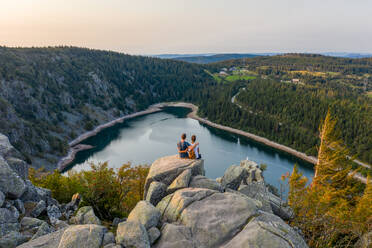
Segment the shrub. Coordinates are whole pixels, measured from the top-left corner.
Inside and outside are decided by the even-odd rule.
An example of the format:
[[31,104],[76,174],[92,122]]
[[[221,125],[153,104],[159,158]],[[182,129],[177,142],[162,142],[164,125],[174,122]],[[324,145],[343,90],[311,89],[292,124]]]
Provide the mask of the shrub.
[[42,170],[36,170],[31,167],[29,176],[34,185],[50,189],[53,197],[61,203],[66,203],[70,201],[73,194],[78,193],[82,196],[83,200],[81,204],[92,206],[100,219],[107,220],[111,220],[115,217],[126,217],[135,206],[137,202],[143,198],[143,192],[145,180],[149,170],[149,166],[140,166],[132,167],[130,163],[125,164],[117,170],[108,167],[107,163],[91,164],[91,170],[78,172],[70,171],[65,176],[56,170],[52,173],[48,173]]
[[260,168],[263,172],[264,171],[267,169],[267,164],[263,164],[265,163],[261,164],[260,163]]
[[86,122],[84,126],[85,130],[88,130],[89,131],[93,129],[94,127],[94,125],[92,121],[87,121],[89,122]]

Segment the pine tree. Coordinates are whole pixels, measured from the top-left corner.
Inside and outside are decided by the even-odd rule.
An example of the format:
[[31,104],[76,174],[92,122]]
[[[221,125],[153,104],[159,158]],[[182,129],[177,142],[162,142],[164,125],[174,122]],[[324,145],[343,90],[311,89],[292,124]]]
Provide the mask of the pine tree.
[[357,237],[371,229],[371,214],[372,188],[369,182],[362,197],[357,198],[360,193],[360,184],[353,177],[352,169],[348,155],[347,149],[343,146],[343,142],[339,139],[335,129],[336,123],[336,119],[331,117],[329,111],[326,117],[320,128],[320,146],[318,152],[318,162],[315,167],[315,175],[311,186],[306,186],[307,179],[305,179],[295,166],[289,180],[290,189],[288,198],[290,206],[294,209],[295,217],[291,223],[302,229],[311,247],[350,247]]
[[293,206],[294,206],[296,202],[301,202],[305,192],[308,179],[305,177],[303,177],[303,174],[299,172],[297,163],[295,164],[291,175],[289,179],[289,183],[290,189],[288,197],[288,203]]
[[348,158],[348,150],[343,144],[342,140],[338,138],[338,133],[335,129],[336,124],[337,120],[331,116],[330,111],[328,111],[325,119],[321,125],[319,130],[320,144],[318,151],[318,161],[315,167],[315,171],[314,178],[312,182],[312,188],[316,185],[328,186],[336,190],[346,189],[345,188],[349,182],[349,174],[352,168],[350,161]]

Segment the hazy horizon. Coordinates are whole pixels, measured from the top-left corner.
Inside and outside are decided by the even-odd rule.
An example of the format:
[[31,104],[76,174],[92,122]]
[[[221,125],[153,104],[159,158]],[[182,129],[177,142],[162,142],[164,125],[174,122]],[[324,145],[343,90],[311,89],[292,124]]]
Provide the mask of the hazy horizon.
[[352,1],[342,0],[315,0],[311,1],[291,0],[276,1],[272,0],[258,1],[194,0],[165,0],[153,1],[139,0],[135,2],[127,0],[109,0],[105,1],[93,0],[76,0],[72,2],[57,0],[52,1],[40,0],[20,0],[16,1],[4,0],[0,12],[0,45],[11,47],[38,47],[66,45],[144,55],[167,54],[240,53],[315,53],[334,52],[357,53],[372,53],[372,17],[370,13],[372,2],[367,0]]

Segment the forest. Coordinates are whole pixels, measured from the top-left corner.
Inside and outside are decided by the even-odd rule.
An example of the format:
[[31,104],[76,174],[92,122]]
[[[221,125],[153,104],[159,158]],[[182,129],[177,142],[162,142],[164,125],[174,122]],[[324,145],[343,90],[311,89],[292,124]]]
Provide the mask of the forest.
[[[107,51],[103,51],[72,47],[24,48],[12,48],[0,47],[0,132],[8,135],[11,141],[31,162],[55,164],[58,158],[66,154],[68,146],[67,142],[84,132],[120,116],[147,108],[150,104],[167,101],[187,101],[200,105],[199,114],[215,122],[257,134],[311,155],[316,155],[319,143],[318,134],[319,124],[329,109],[339,119],[338,126],[342,138],[355,157],[364,162],[372,163],[372,58],[356,59],[329,57],[318,55],[291,54],[274,56],[263,56],[225,61],[204,65],[140,56],[134,56]],[[235,94],[235,103],[230,102]]]
[[[311,155],[317,155],[319,124],[329,109],[339,120],[337,127],[343,140],[355,157],[370,164],[372,163],[372,100],[369,95],[372,88],[372,79],[370,75],[372,71],[372,59],[350,59],[326,57],[318,55],[295,55],[259,57],[248,59],[228,61],[209,65],[206,69],[216,78],[219,84],[209,89],[203,89],[199,96],[200,114],[215,122],[247,131],[270,139]],[[244,80],[244,77],[239,77],[233,82],[230,75],[237,75],[237,70],[246,75],[253,75],[250,79]],[[215,73],[222,68],[233,68],[233,72],[228,70],[227,75]],[[236,95],[235,102],[239,105],[231,103],[231,98]]]
[[68,148],[68,143],[78,135],[91,129],[100,124],[107,122],[124,115],[145,109],[151,104],[166,101],[173,101],[181,99],[185,91],[192,89],[197,90],[203,86],[215,84],[213,80],[200,66],[183,62],[122,54],[113,52],[71,47],[25,48],[14,48],[0,47],[0,132],[8,136],[12,144],[25,155],[26,159],[36,167],[44,166],[49,170],[53,170],[60,157],[66,155]]

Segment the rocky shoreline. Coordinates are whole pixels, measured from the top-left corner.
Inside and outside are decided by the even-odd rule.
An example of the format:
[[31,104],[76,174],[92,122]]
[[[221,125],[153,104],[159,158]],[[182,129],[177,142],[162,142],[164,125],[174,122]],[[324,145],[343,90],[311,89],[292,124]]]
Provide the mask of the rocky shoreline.
[[82,144],[78,144],[90,137],[94,136],[104,129],[111,127],[119,123],[123,123],[126,120],[145,115],[161,111],[162,110],[155,105],[152,105],[147,109],[143,111],[137,112],[130,114],[124,116],[113,120],[107,123],[98,126],[91,131],[85,132],[69,143],[70,148],[66,157],[61,158],[57,164],[57,168],[60,172],[64,171],[75,158],[76,154],[80,151],[87,150],[92,148],[92,146]]
[[63,171],[64,171],[69,164],[75,159],[76,154],[80,151],[91,149],[94,147],[90,145],[80,144],[79,144],[70,148],[68,155],[59,161],[57,165],[57,169],[62,172]]

